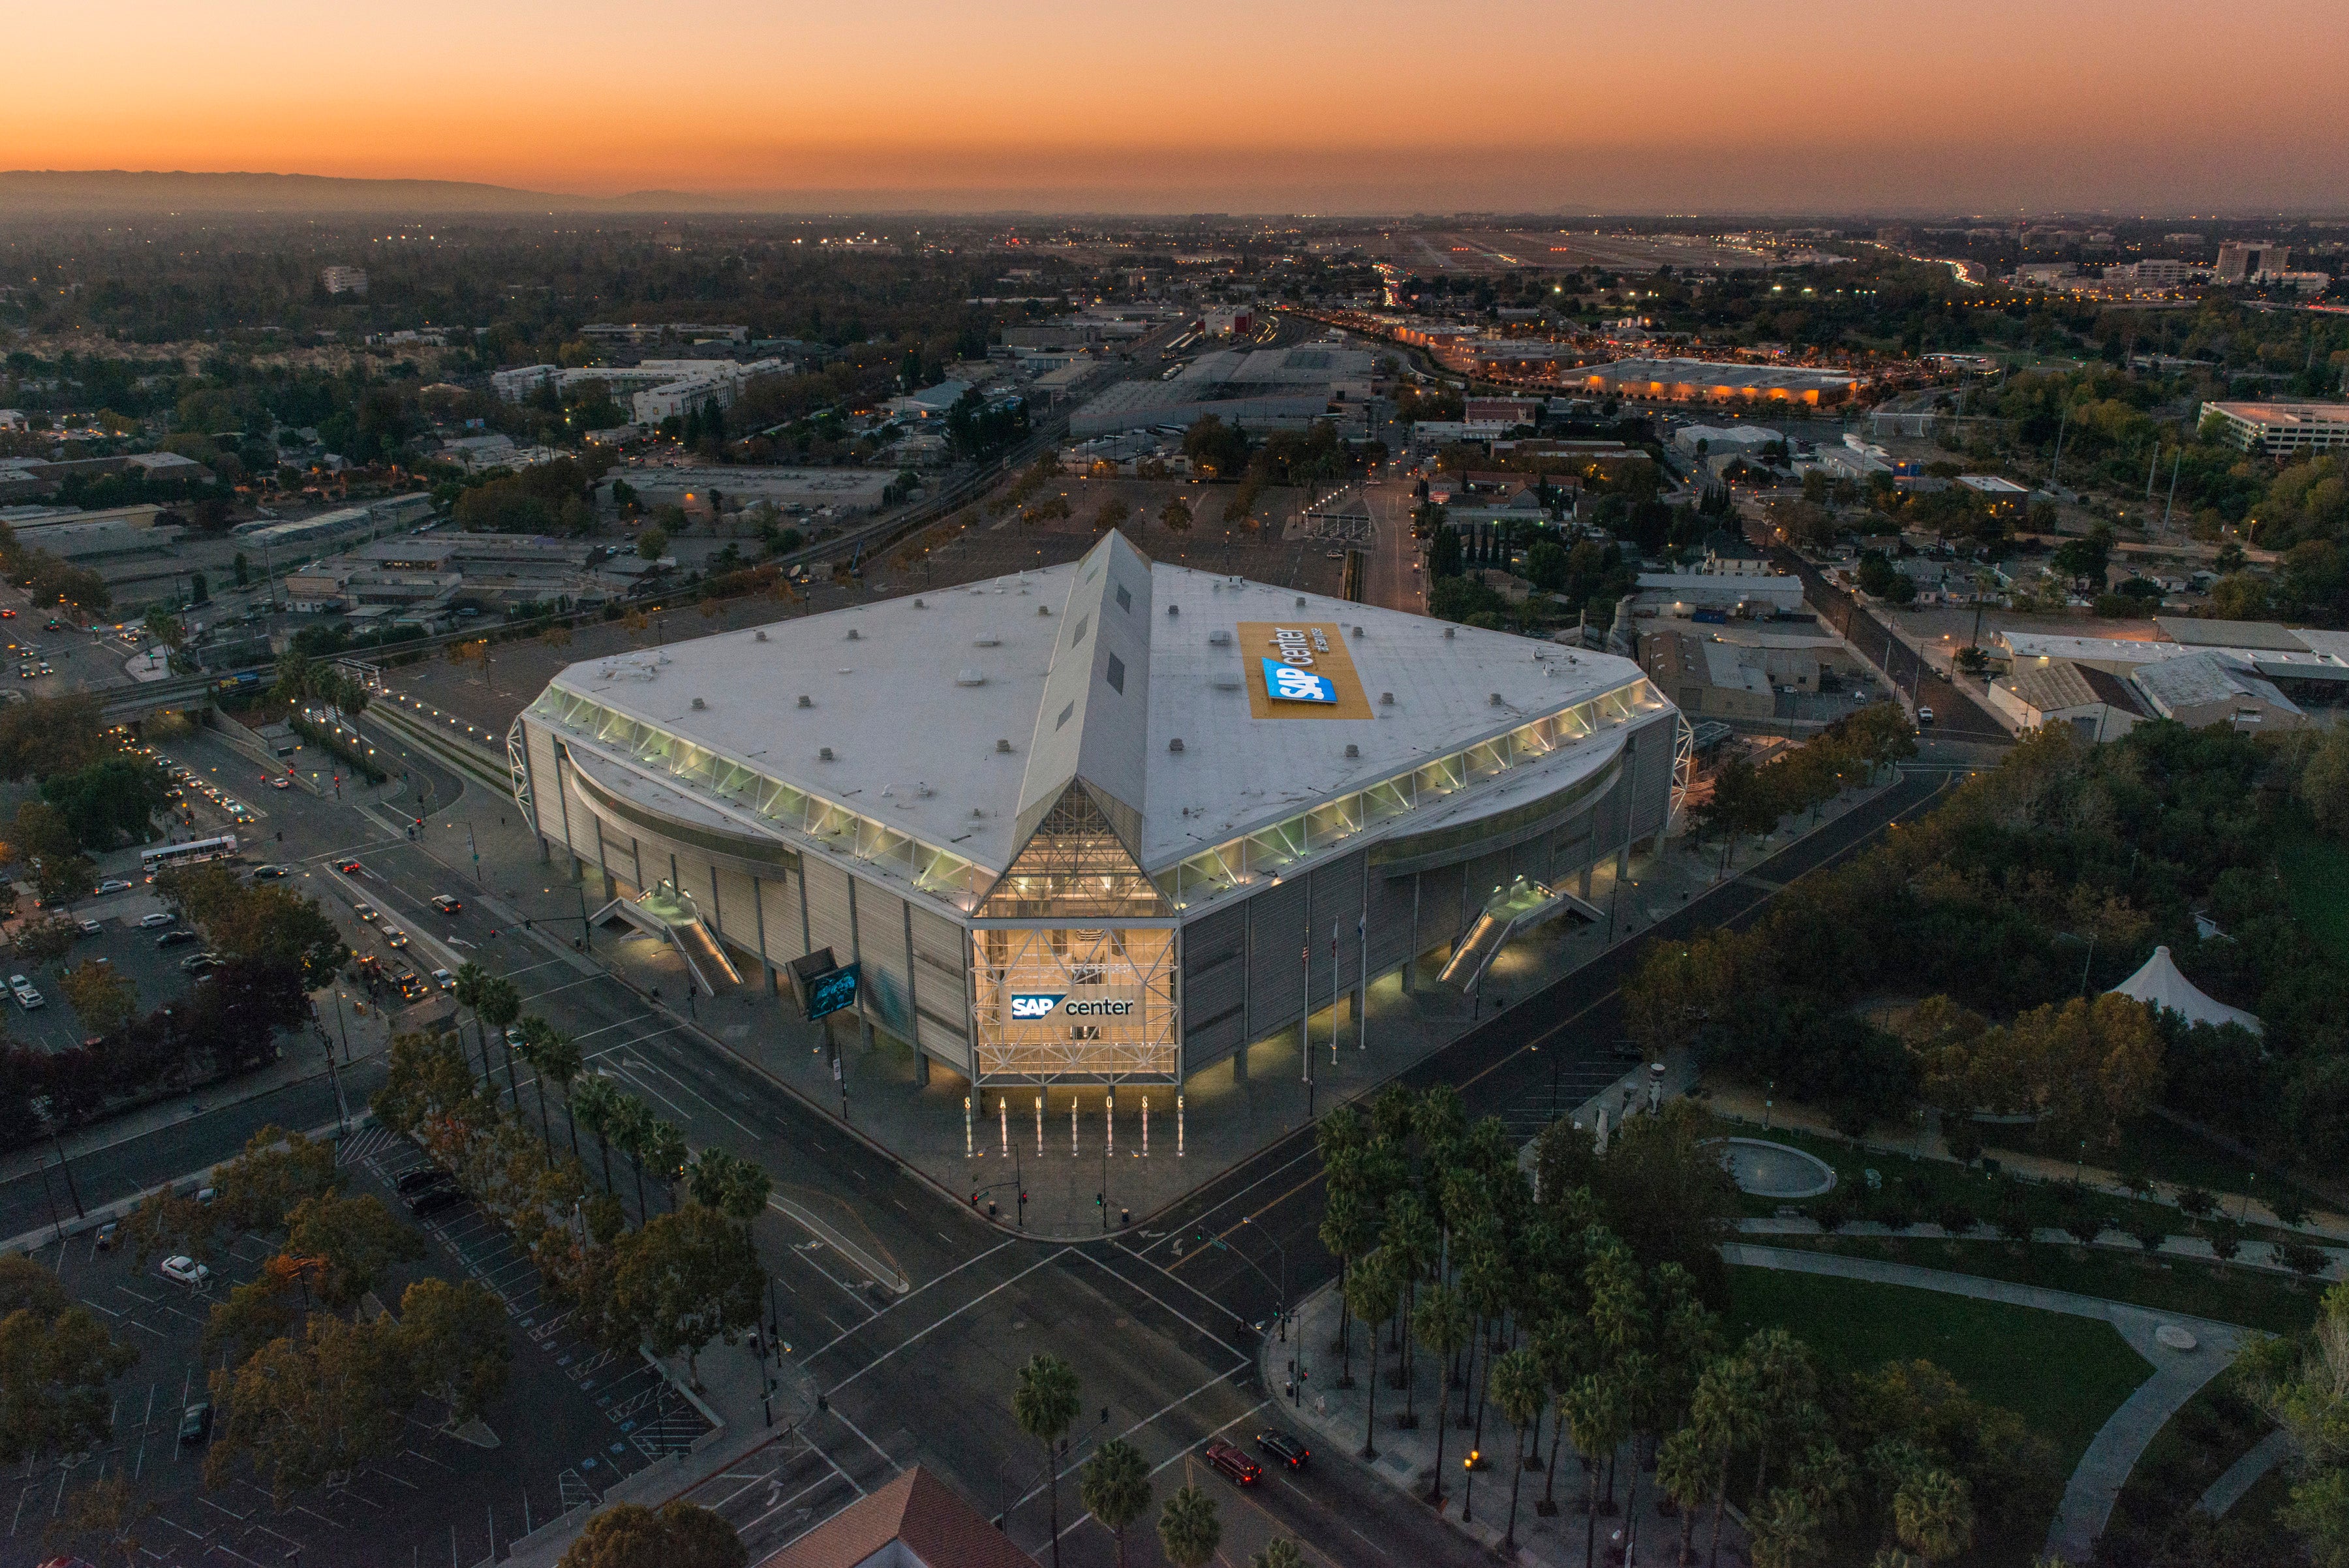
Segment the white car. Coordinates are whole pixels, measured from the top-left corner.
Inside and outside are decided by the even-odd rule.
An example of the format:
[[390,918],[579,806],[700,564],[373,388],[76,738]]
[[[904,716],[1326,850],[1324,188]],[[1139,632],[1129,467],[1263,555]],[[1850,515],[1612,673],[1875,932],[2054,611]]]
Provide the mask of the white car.
[[171,925],[175,918],[167,912],[156,911],[142,917],[138,923],[141,929],[153,929]]
[[176,1282],[200,1288],[209,1282],[212,1272],[209,1267],[185,1255],[172,1255],[162,1260],[159,1266],[163,1276]]
[[15,998],[22,1009],[29,1012],[45,1006],[45,998],[37,990],[27,986],[14,990]]
[[101,882],[94,891],[98,895],[105,895],[130,889],[132,885],[126,880],[110,878]]

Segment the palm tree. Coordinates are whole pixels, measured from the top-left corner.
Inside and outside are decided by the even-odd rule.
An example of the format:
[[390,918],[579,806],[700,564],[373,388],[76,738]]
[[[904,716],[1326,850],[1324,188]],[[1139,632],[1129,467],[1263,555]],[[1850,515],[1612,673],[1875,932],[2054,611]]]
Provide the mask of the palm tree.
[[[1414,1313],[1412,1325],[1414,1337],[1438,1357],[1439,1373],[1469,1337],[1471,1324],[1460,1292],[1452,1285],[1440,1283],[1431,1287]],[[1438,1435],[1433,1474],[1426,1501],[1436,1504],[1444,1498],[1444,1457],[1447,1423],[1444,1417],[1445,1390],[1439,1378]],[[1462,1390],[1462,1414],[1466,1415],[1468,1391],[1464,1380]]]
[[488,1064],[487,1036],[493,1032],[504,1046],[504,1060],[516,1116],[520,1116],[519,1086],[513,1065],[514,1049],[505,1033],[520,1013],[521,1002],[520,991],[511,980],[502,976],[486,976],[477,990],[474,1004],[478,1028],[485,1025],[483,1047],[485,1072]]
[[1516,1545],[1514,1532],[1525,1460],[1526,1432],[1538,1420],[1547,1396],[1537,1357],[1529,1347],[1510,1351],[1491,1363],[1488,1378],[1502,1414],[1516,1430],[1516,1455],[1512,1469],[1511,1503],[1504,1544],[1505,1553],[1514,1552]]
[[1944,1562],[1970,1549],[1973,1540],[1974,1518],[1968,1481],[1942,1469],[1927,1469],[1909,1475],[1895,1493],[1892,1508],[1896,1536],[1903,1546],[1930,1563]]
[[1692,1541],[1696,1511],[1711,1496],[1717,1462],[1702,1431],[1693,1425],[1680,1428],[1666,1438],[1658,1450],[1657,1480],[1659,1487],[1680,1511],[1681,1521],[1676,1563],[1679,1568],[1689,1568],[1693,1560]]
[[564,1096],[573,1158],[579,1158],[577,1117],[571,1106],[571,1088],[584,1068],[584,1058],[576,1044],[542,1018],[533,1016],[522,1021],[527,1060],[538,1075],[543,1135],[547,1118],[543,1086],[551,1080]]
[[1622,1440],[1627,1419],[1620,1386],[1608,1371],[1584,1375],[1568,1393],[1563,1405],[1571,1438],[1585,1465],[1586,1567],[1595,1562],[1599,1472]]
[[1374,1440],[1376,1389],[1378,1386],[1379,1327],[1395,1311],[1400,1289],[1387,1253],[1382,1248],[1369,1252],[1356,1264],[1342,1287],[1350,1309],[1368,1325],[1371,1356],[1364,1440],[1360,1456],[1368,1461],[1379,1458]]
[[649,1220],[644,1188],[644,1159],[649,1148],[655,1120],[647,1105],[633,1096],[617,1095],[610,1121],[611,1137],[630,1158],[638,1199],[638,1222],[640,1226]]
[[1779,1487],[1749,1514],[1751,1556],[1755,1568],[1800,1568],[1816,1561],[1825,1536],[1825,1521],[1807,1496],[1797,1487]]
[[574,1122],[584,1126],[596,1136],[600,1151],[604,1183],[608,1196],[612,1191],[610,1166],[610,1134],[616,1127],[620,1103],[626,1098],[608,1079],[599,1075],[584,1078],[575,1095],[569,1096]]
[[1702,1435],[1706,1449],[1718,1458],[1718,1470],[1713,1486],[1713,1511],[1708,1547],[1708,1568],[1717,1565],[1723,1514],[1727,1497],[1729,1466],[1738,1445],[1758,1428],[1762,1414],[1760,1392],[1753,1365],[1743,1354],[1720,1357],[1702,1374],[1691,1405],[1692,1422]]
[[1759,1456],[1753,1496],[1758,1501],[1768,1497],[1767,1478],[1771,1450],[1775,1442],[1790,1434],[1800,1413],[1810,1404],[1816,1393],[1816,1376],[1807,1346],[1786,1330],[1774,1327],[1758,1330],[1750,1336],[1742,1353],[1754,1371]]
[[753,1163],[715,1147],[703,1150],[685,1169],[688,1193],[694,1202],[719,1210],[748,1227],[766,1208],[772,1183],[765,1171]]
[[1248,1568],[1305,1568],[1302,1552],[1295,1541],[1288,1537],[1276,1537],[1258,1552],[1251,1555]]
[[[1469,1341],[1468,1381],[1475,1383],[1475,1353],[1478,1343],[1488,1341],[1488,1325],[1505,1316],[1518,1274],[1498,1217],[1487,1210],[1464,1229],[1461,1239],[1459,1281],[1464,1299],[1475,1315],[1475,1331]],[[1483,1385],[1477,1390],[1474,1445],[1481,1449],[1485,1398]],[[1463,1420],[1466,1420],[1466,1392],[1464,1388]],[[1489,1382],[1490,1346],[1488,1343],[1486,1386]]]
[[1351,1388],[1350,1328],[1351,1315],[1343,1284],[1352,1264],[1369,1244],[1371,1215],[1364,1186],[1363,1157],[1358,1148],[1345,1147],[1326,1157],[1325,1183],[1329,1193],[1318,1237],[1340,1264],[1340,1298],[1341,1308],[1340,1344],[1341,1370],[1337,1387]]
[[1554,1489],[1556,1467],[1565,1440],[1566,1395],[1578,1383],[1588,1345],[1588,1326],[1580,1318],[1563,1316],[1552,1320],[1535,1334],[1534,1346],[1554,1410],[1550,1457],[1547,1467],[1543,1500],[1537,1511],[1546,1516],[1555,1513]]
[[1084,1506],[1112,1535],[1116,1548],[1118,1568],[1124,1568],[1126,1529],[1147,1510],[1152,1500],[1149,1466],[1138,1449],[1121,1438],[1105,1441],[1082,1469],[1080,1495]]
[[1072,1368],[1061,1358],[1040,1353],[1032,1356],[1019,1370],[1012,1399],[1014,1417],[1026,1434],[1043,1444],[1046,1453],[1048,1484],[1050,1499],[1051,1546],[1053,1563],[1058,1568],[1060,1532],[1057,1509],[1058,1445],[1079,1412],[1080,1383]]
[[458,1002],[474,1012],[478,1041],[481,1048],[484,1085],[492,1082],[492,1069],[481,1022],[480,1006],[483,984],[493,977],[476,961],[468,960],[460,965],[454,975],[453,993]]
[[1187,1485],[1171,1496],[1162,1510],[1157,1529],[1164,1553],[1175,1568],[1202,1568],[1216,1553],[1221,1539],[1220,1521],[1215,1499],[1195,1486]]
[[[1406,1321],[1416,1309],[1419,1285],[1433,1271],[1437,1256],[1438,1235],[1435,1224],[1417,1193],[1403,1192],[1390,1203],[1381,1245],[1391,1260],[1404,1294]],[[1406,1411],[1401,1423],[1403,1429],[1415,1428],[1415,1358],[1412,1354],[1409,1337],[1402,1342],[1402,1386],[1406,1394]]]
[[688,1156],[688,1147],[682,1133],[671,1124],[655,1118],[652,1122],[645,1143],[644,1157],[664,1185],[673,1212],[677,1207],[675,1182],[683,1172]]

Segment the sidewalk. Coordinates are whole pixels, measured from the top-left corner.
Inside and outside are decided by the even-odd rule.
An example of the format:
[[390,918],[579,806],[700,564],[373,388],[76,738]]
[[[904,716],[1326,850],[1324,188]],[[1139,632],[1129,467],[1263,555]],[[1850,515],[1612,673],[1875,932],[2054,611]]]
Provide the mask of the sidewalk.
[[[1855,1239],[1899,1238],[1915,1241],[1950,1239],[1950,1233],[1935,1223],[1920,1222],[1897,1233],[1882,1222],[1860,1220],[1842,1225],[1836,1234]],[[1796,1216],[1741,1219],[1735,1229],[1743,1236],[1819,1236],[1826,1232],[1814,1220]],[[2278,1259],[2276,1243],[2249,1240],[2242,1241],[2240,1253],[2226,1264],[2229,1268],[2254,1270],[2290,1277],[2295,1273]],[[2208,1262],[2220,1262],[2205,1236],[2174,1234],[2165,1237],[2154,1255]],[[2104,1231],[2085,1245],[2142,1256],[2143,1249],[2129,1234],[2117,1229]],[[2349,1248],[2323,1248],[2330,1260],[2326,1268],[2315,1277],[2320,1281],[2349,1279]],[[2035,1244],[2077,1246],[2085,1244],[2060,1228],[2042,1227],[2029,1238]],[[1995,1233],[1986,1221],[1961,1239],[1982,1240]]]
[[2089,1562],[2115,1501],[2140,1455],[2167,1421],[2211,1378],[2230,1366],[2247,1332],[2236,1326],[2049,1289],[1892,1262],[1730,1243],[1722,1251],[1731,1266],[1762,1267],[1922,1289],[2108,1322],[2153,1368],[2152,1374],[2116,1409],[2088,1445],[2067,1484],[2043,1550],[2076,1564]]
[[[1836,1131],[1823,1110],[1782,1100],[1766,1106],[1762,1094],[1746,1084],[1713,1084],[1707,1107],[1721,1118],[1761,1127],[1775,1125],[1855,1147],[1893,1156],[1921,1158],[1956,1164],[1940,1132],[1938,1116],[1928,1128],[1897,1142],[1876,1139],[1851,1140]],[[2038,1181],[2070,1184],[2077,1169],[2085,1187],[2111,1198],[2136,1198],[2176,1208],[2178,1194],[2189,1184],[2156,1181],[2149,1199],[2122,1186],[2117,1172],[2002,1147],[1993,1154],[2003,1170]],[[2216,1190],[2217,1210],[2244,1220],[2288,1231],[2266,1201],[2240,1190]],[[2318,1208],[2297,1231],[2313,1239],[2349,1246],[2349,1217]]]
[[1611,863],[1594,868],[1589,901],[1620,918],[1584,926],[1564,919],[1514,943],[1495,960],[1475,999],[1433,985],[1440,958],[1421,962],[1411,994],[1392,973],[1369,988],[1367,1036],[1344,1002],[1309,1020],[1315,1084],[1308,1097],[1298,1031],[1293,1027],[1192,1076],[1177,1096],[1171,1085],[990,1089],[974,1096],[961,1077],[934,1063],[924,1085],[910,1046],[863,1032],[853,1012],[811,1024],[788,995],[762,996],[757,981],[716,997],[697,992],[675,948],[640,933],[597,929],[585,956],[570,950],[583,914],[603,905],[600,886],[581,888],[558,846],[549,865],[512,799],[471,778],[459,797],[432,810],[417,845],[470,884],[477,848],[482,906],[533,929],[547,950],[605,968],[671,1019],[698,1031],[958,1199],[978,1192],[999,1225],[1041,1238],[1078,1241],[1133,1225],[1340,1103],[1366,1093],[1461,1037],[1491,1012],[1572,972],[1805,836],[1859,806],[1896,781],[1892,775],[1855,792],[1764,839],[1692,850],[1677,839],[1657,853],[1635,856],[1619,891]]

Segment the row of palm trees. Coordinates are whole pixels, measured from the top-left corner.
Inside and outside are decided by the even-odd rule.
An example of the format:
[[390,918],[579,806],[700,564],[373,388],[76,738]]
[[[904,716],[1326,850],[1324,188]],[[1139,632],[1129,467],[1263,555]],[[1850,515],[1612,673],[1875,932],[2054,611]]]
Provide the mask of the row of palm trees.
[[521,997],[515,983],[469,961],[455,972],[454,996],[474,1017],[482,1085],[495,1095],[492,1041],[502,1050],[504,1075],[517,1118],[523,1113],[515,1061],[517,1057],[534,1074],[543,1138],[551,1153],[553,1147],[545,1087],[552,1082],[564,1097],[573,1158],[580,1158],[578,1134],[583,1127],[596,1137],[605,1191],[613,1195],[612,1151],[616,1147],[627,1158],[634,1174],[639,1223],[650,1218],[644,1182],[647,1168],[670,1191],[670,1208],[675,1209],[674,1181],[687,1173],[688,1149],[683,1134],[606,1075],[588,1073],[579,1046],[541,1016],[520,1017]]
[[[1319,1128],[1328,1197],[1319,1238],[1340,1263],[1340,1387],[1352,1387],[1353,1322],[1370,1326],[1363,1458],[1377,1458],[1379,1379],[1384,1353],[1396,1358],[1390,1384],[1403,1398],[1394,1427],[1416,1427],[1419,1357],[1437,1366],[1436,1459],[1427,1501],[1444,1501],[1446,1436],[1456,1427],[1481,1453],[1488,1405],[1516,1433],[1505,1548],[1513,1552],[1522,1484],[1528,1469],[1544,1471],[1541,1513],[1554,1512],[1557,1459],[1569,1443],[1582,1468],[1587,1563],[1597,1561],[1597,1517],[1616,1511],[1619,1465],[1627,1458],[1625,1512],[1634,1509],[1646,1460],[1681,1515],[1678,1562],[1691,1563],[1698,1513],[1711,1511],[1707,1563],[1717,1563],[1723,1515],[1741,1459],[1751,1462],[1749,1538],[1756,1568],[1786,1568],[1816,1561],[1832,1531],[1868,1520],[1859,1508],[1872,1501],[1885,1526],[1884,1565],[1941,1562],[1971,1544],[1973,1519],[1967,1484],[1914,1443],[1878,1441],[1857,1462],[1837,1447],[1807,1347],[1782,1329],[1764,1329],[1733,1349],[1689,1269],[1672,1259],[1643,1258],[1606,1222],[1588,1186],[1537,1193],[1497,1118],[1466,1126],[1456,1092],[1442,1085],[1421,1095],[1392,1085],[1362,1118],[1350,1107],[1332,1113]],[[1473,1519],[1475,1469],[1464,1480],[1463,1519]]]
[[[1019,1368],[1012,1395],[1013,1416],[1024,1432],[1044,1447],[1050,1513],[1050,1555],[1055,1568],[1060,1565],[1057,1484],[1068,1447],[1067,1433],[1081,1411],[1081,1384],[1072,1367],[1061,1357],[1039,1353]],[[1113,1537],[1119,1568],[1125,1568],[1127,1531],[1147,1512],[1154,1499],[1150,1466],[1139,1449],[1123,1438],[1112,1438],[1098,1448],[1081,1470],[1080,1495],[1087,1510]],[[1219,1509],[1213,1496],[1199,1486],[1186,1484],[1169,1496],[1160,1511],[1156,1530],[1164,1556],[1178,1568],[1201,1568],[1217,1554],[1223,1534]],[[1250,1558],[1250,1568],[1303,1568],[1302,1552],[1292,1539],[1277,1538]]]

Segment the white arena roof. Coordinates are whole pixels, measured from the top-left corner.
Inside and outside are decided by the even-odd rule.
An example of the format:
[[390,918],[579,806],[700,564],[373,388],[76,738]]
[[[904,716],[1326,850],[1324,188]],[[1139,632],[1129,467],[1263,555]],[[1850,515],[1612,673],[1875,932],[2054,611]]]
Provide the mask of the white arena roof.
[[[533,713],[677,777],[650,787],[699,796],[717,820],[744,821],[742,771],[819,798],[935,848],[999,873],[1070,782],[1081,778],[1152,871],[1513,733],[1518,737],[1361,821],[1402,813],[1411,827],[1464,822],[1517,804],[1534,781],[1556,788],[1611,761],[1629,722],[1669,708],[1630,660],[1153,562],[1114,533],[1076,563],[577,664],[561,671]],[[1300,670],[1329,683],[1309,701],[1274,696]],[[1299,658],[1268,670],[1279,629]]]

